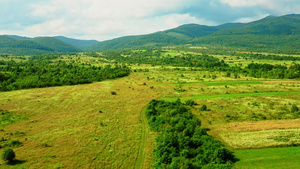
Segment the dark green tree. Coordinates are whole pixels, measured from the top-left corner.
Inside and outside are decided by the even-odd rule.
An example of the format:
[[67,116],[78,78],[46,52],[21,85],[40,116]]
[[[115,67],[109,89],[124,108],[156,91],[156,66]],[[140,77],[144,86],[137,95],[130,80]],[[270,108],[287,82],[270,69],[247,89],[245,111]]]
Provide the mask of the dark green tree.
[[15,157],[15,152],[10,148],[5,149],[2,153],[1,158],[1,159],[5,161],[12,162]]
[[201,108],[198,109],[201,111],[206,111],[207,109],[207,107],[204,103],[204,106],[203,104]]
[[297,112],[299,111],[299,107],[298,109],[297,105],[293,104],[291,108],[291,111],[292,113]]

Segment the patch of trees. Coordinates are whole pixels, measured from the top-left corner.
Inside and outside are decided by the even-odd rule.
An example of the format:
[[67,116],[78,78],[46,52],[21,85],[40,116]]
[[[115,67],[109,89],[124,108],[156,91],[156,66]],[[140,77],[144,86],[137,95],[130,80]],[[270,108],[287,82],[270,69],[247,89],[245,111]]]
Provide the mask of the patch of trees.
[[300,64],[294,64],[289,67],[289,68],[285,66],[280,65],[262,64],[254,63],[250,63],[244,70],[244,71],[247,75],[258,78],[264,78],[283,79],[295,79],[300,78]]
[[283,56],[268,54],[269,55],[261,54],[255,53],[257,54],[251,53],[243,53],[245,54],[241,54],[240,53],[241,57],[249,59],[264,60],[274,60],[291,61],[299,61],[300,59],[300,57],[288,56]]
[[69,85],[84,84],[109,79],[113,79],[126,76],[131,72],[130,68],[124,65],[116,65],[114,66],[108,65],[100,67],[92,66],[80,66],[73,63],[68,63],[64,61],[53,61],[52,59],[57,58],[57,55],[51,55],[47,56],[35,56],[31,57],[28,61],[23,62],[7,61],[0,61],[0,91],[6,91],[22,89],[35,88]]
[[104,51],[103,53],[105,58],[109,60],[114,60],[117,62],[125,63],[130,64],[149,64],[154,66],[157,65],[162,66],[166,65],[170,66],[187,67],[195,67],[204,68],[208,69],[218,67],[229,67],[227,64],[212,56],[210,56],[205,54],[199,55],[201,54],[195,54],[183,53],[179,54],[176,56],[164,56],[162,55],[164,51],[160,50],[154,50],[148,49],[150,50],[140,51],[125,50],[113,51]]
[[154,100],[152,100],[147,107],[146,114],[151,130],[158,132],[158,137],[156,138],[157,146],[154,151],[155,161],[154,168],[178,168],[180,165],[180,168],[232,168],[233,155],[221,142],[208,135],[205,129],[201,127],[201,123],[191,112],[191,110],[178,100],[175,102],[169,102]]

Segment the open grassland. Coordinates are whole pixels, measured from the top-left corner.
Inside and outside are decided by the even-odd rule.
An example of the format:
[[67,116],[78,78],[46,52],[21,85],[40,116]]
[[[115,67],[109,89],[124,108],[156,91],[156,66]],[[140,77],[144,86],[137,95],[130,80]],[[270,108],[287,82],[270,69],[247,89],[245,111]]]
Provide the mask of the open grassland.
[[[30,115],[31,119],[9,125],[3,128],[0,133],[0,137],[10,140],[17,139],[24,145],[14,149],[17,155],[17,159],[21,163],[11,167],[30,168],[96,168],[100,166],[103,168],[133,168],[137,159],[141,142],[141,122],[140,115],[143,108],[152,99],[159,97],[155,90],[151,89],[146,85],[140,83],[138,75],[134,75],[129,77],[120,79],[84,85],[46,88],[42,89],[23,90],[8,92],[2,92],[0,97],[1,109],[17,113]],[[145,157],[145,168],[151,166],[151,155]],[[24,133],[21,135],[13,134],[18,131]],[[117,95],[112,95],[110,91],[115,91]],[[147,146],[147,153],[149,153]]]
[[[232,148],[253,148],[287,146],[300,144],[299,139],[299,120],[292,119],[299,119],[299,112],[291,112],[291,108],[293,104],[299,106],[300,95],[299,86],[299,81],[291,80],[280,81],[282,80],[259,79],[251,78],[250,80],[246,78],[235,79],[226,77],[222,74],[216,74],[216,72],[203,72],[184,70],[167,70],[163,71],[158,67],[152,67],[149,72],[140,73],[147,77],[147,81],[156,88],[164,88],[161,99],[169,101],[174,101],[179,98],[183,101],[193,100],[198,104],[192,107],[194,113],[202,122],[205,127],[210,131],[207,132],[223,141]],[[202,105],[206,105],[210,111],[200,111],[199,109]],[[249,140],[250,144],[241,141],[240,139]],[[245,123],[255,123],[255,125],[242,125]],[[235,145],[230,142],[234,142],[240,145]],[[213,75],[217,75],[215,79],[212,78]],[[200,81],[197,77],[201,77]]]
[[300,155],[300,147],[287,147],[283,148],[275,148],[259,149],[239,150],[235,150],[234,153],[235,157],[240,160],[236,161],[235,168],[238,169],[271,169],[269,168],[276,169],[293,169],[300,168],[300,161],[299,163]]
[[[0,93],[0,109],[15,114],[23,119],[11,124],[0,126],[0,137],[7,141],[0,141],[0,147],[12,140],[19,140],[23,145],[14,149],[17,161],[15,165],[7,166],[1,162],[0,168],[130,168],[151,168],[153,161],[152,151],[155,147],[155,133],[149,131],[142,113],[143,108],[153,99],[175,100],[180,97],[182,101],[194,100],[197,105],[192,106],[192,113],[199,118],[209,134],[219,139],[232,148],[252,148],[299,145],[300,141],[299,111],[291,111],[293,105],[300,107],[300,80],[280,80],[246,77],[226,76],[226,72],[217,72],[193,70],[189,68],[177,68],[165,66],[154,66],[139,64],[132,64],[133,71],[130,76],[119,79],[83,85],[45,88],[40,89],[22,90]],[[273,153],[278,149],[249,150],[233,150],[239,160],[236,168],[271,168],[275,164],[286,166],[290,158],[293,164],[290,168],[299,168],[299,163],[294,165],[299,157],[294,155],[299,153],[298,147],[286,148],[292,153],[280,152],[278,156],[264,157],[264,153]],[[69,55],[63,55],[57,59],[86,66],[100,66],[108,64],[106,59],[94,57],[102,53],[88,54],[81,53],[75,56]],[[163,56],[180,56],[181,51],[168,50]],[[237,64],[233,58],[227,57],[224,62],[234,61],[232,64]],[[207,106],[207,111],[199,111],[203,104]],[[282,154],[283,158],[274,163]],[[22,62],[22,57],[17,59]],[[279,151],[284,149],[278,148]]]

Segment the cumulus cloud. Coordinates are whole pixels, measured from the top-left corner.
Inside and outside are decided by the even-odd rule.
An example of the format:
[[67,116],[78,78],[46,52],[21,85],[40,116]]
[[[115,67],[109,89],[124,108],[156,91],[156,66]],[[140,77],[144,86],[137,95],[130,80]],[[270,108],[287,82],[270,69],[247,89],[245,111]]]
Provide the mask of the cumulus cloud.
[[61,35],[76,38],[104,40],[127,35],[134,35],[151,33],[176,27],[183,24],[194,23],[205,25],[216,25],[228,22],[249,22],[270,15],[280,15],[292,13],[297,13],[300,9],[300,2],[297,0],[153,0],[149,1],[139,0],[51,0],[9,0],[0,0],[0,34],[7,34],[11,33],[28,36],[50,36]]

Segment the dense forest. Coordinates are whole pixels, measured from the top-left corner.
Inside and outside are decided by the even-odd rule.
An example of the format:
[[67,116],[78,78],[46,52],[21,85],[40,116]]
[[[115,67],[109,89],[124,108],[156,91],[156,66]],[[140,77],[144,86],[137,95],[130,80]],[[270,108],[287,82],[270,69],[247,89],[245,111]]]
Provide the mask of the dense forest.
[[225,146],[219,141],[208,135],[205,129],[201,127],[201,123],[198,118],[193,115],[190,109],[178,100],[175,102],[169,102],[154,100],[152,100],[147,107],[146,114],[151,130],[158,132],[156,140],[157,147],[154,151],[155,161],[154,168],[178,168],[178,167],[186,169],[195,168],[231,168],[232,166],[233,156],[231,152],[225,148]]

